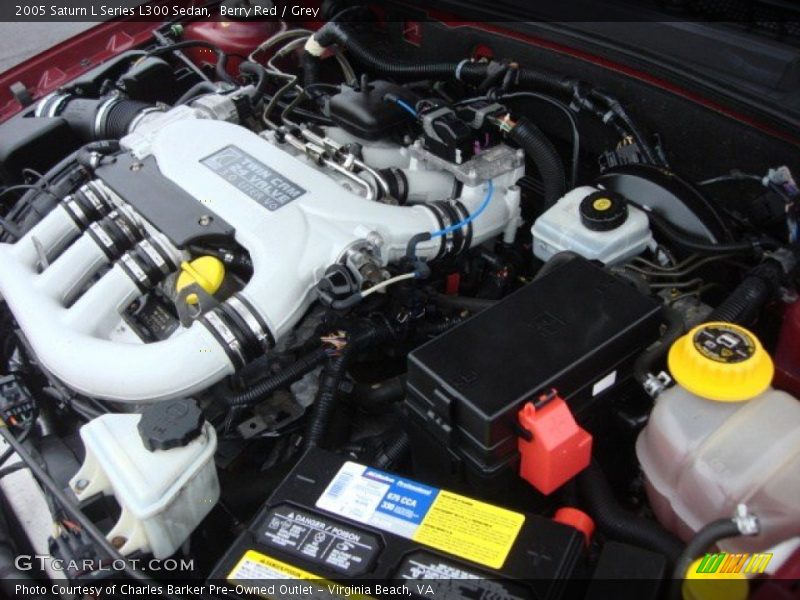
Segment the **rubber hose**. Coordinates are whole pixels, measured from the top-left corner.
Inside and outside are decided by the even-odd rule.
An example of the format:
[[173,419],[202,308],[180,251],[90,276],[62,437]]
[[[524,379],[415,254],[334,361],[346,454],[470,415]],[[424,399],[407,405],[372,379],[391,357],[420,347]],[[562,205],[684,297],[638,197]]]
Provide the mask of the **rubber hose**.
[[751,241],[727,243],[712,243],[699,241],[678,230],[664,218],[651,210],[646,210],[651,223],[656,229],[676,245],[689,252],[707,255],[729,254],[733,253],[748,254],[757,252],[762,248],[775,248],[779,246],[775,241],[767,239],[756,242]]
[[338,389],[347,367],[352,350],[345,349],[342,354],[332,359],[326,364],[320,377],[319,387],[306,428],[303,444],[305,449],[320,446],[327,433],[329,424],[332,419],[337,398]]
[[510,131],[509,137],[525,150],[526,154],[533,162],[538,170],[544,186],[544,196],[545,210],[554,205],[566,192],[566,182],[564,166],[562,161],[551,142],[540,129],[523,116]]
[[[118,139],[126,135],[131,124],[138,115],[145,109],[153,108],[155,105],[140,101],[123,98],[115,100],[107,97],[97,99],[75,98],[68,101],[60,115],[85,142],[103,139]],[[113,102],[107,110],[104,115],[99,114],[107,102]]]
[[93,157],[94,153],[104,156],[110,155],[119,152],[121,146],[118,140],[110,139],[108,140],[101,140],[89,143],[78,150],[76,157],[76,161],[85,168],[90,170],[94,170]]
[[[455,74],[458,63],[452,62],[426,63],[412,63],[394,60],[389,60],[379,56],[354,36],[343,26],[336,22],[328,22],[316,32],[314,38],[321,46],[326,47],[333,45],[337,45],[345,49],[361,64],[371,70],[398,79],[451,79]],[[484,77],[487,68],[483,64]]]
[[723,321],[746,325],[753,322],[764,305],[772,299],[778,292],[780,283],[784,273],[783,268],[777,261],[770,260],[761,264],[747,275],[722,304],[713,310],[708,319],[710,321]]
[[149,52],[148,55],[153,56],[158,56],[186,48],[197,47],[205,48],[214,51],[217,57],[217,61],[215,64],[215,73],[218,79],[230,83],[235,83],[231,77],[227,72],[226,68],[228,57],[226,53],[217,46],[209,42],[202,40],[185,40],[180,42],[157,48]]
[[25,464],[20,462],[19,462],[6,466],[0,468],[0,479],[1,479],[11,474],[27,468]]
[[320,383],[307,425],[303,444],[305,449],[320,446],[324,440],[336,406],[340,383],[345,374],[350,361],[356,352],[374,344],[389,341],[395,334],[386,323],[378,322],[368,324],[365,329],[349,336],[346,345],[339,355],[330,359],[324,368],[320,378]]
[[580,257],[580,255],[574,251],[566,250],[557,253],[551,256],[535,275],[532,281],[535,281],[541,278],[574,259]]
[[[469,61],[424,63],[420,62],[407,62],[381,57],[365,44],[360,41],[344,26],[335,22],[327,22],[313,37],[323,48],[335,44],[345,49],[361,64],[371,70],[399,80],[440,79],[456,79],[474,85],[480,85],[491,75],[488,64]],[[577,82],[573,79],[550,72],[528,68],[520,68],[517,72],[517,81],[522,85],[557,93],[572,94]]]
[[587,505],[591,516],[595,521],[599,530],[612,539],[633,544],[663,554],[673,565],[683,550],[683,544],[675,537],[663,529],[656,523],[629,512],[618,503],[604,474],[597,462],[593,461],[577,478],[580,493]]
[[216,86],[212,83],[208,81],[200,81],[191,87],[175,101],[174,105],[177,106],[185,104],[202,94],[211,93],[215,93],[217,90]]
[[410,451],[410,441],[406,432],[401,430],[383,449],[381,453],[374,459],[373,463],[376,468],[385,469],[394,465],[402,459]]
[[464,318],[459,316],[455,317],[452,317],[440,322],[432,323],[428,322],[416,325],[414,329],[414,334],[417,339],[420,339],[438,335],[448,330],[464,321]]
[[679,600],[682,596],[681,590],[683,581],[692,562],[699,556],[722,539],[741,536],[738,526],[735,521],[729,518],[725,518],[711,522],[697,532],[687,544],[675,562],[675,567],[673,573],[673,583],[670,596],[675,600]]
[[126,99],[114,104],[109,111],[103,123],[104,128],[103,131],[98,133],[100,138],[119,139],[127,135],[134,120],[145,110],[153,108],[156,105],[138,101]]
[[437,305],[468,310],[472,312],[479,312],[495,305],[498,301],[494,300],[472,297],[445,294],[436,292],[430,292],[430,298]]
[[572,78],[545,71],[532,69],[527,67],[519,68],[518,75],[518,81],[521,87],[540,89],[558,93],[572,94],[579,84],[577,80]]
[[321,66],[321,59],[306,52],[304,52],[302,60],[303,76],[303,83],[306,88],[319,82],[319,74]]
[[321,347],[302,357],[279,372],[257,383],[243,392],[226,398],[226,403],[232,408],[242,407],[255,405],[276,391],[287,386],[315,369],[329,357],[328,348]]
[[676,340],[686,332],[686,325],[682,314],[674,308],[665,305],[662,310],[663,315],[667,324],[667,329],[660,339],[643,352],[635,361],[633,367],[633,377],[641,384],[647,381],[649,375],[657,364],[663,361],[669,349]]
[[46,189],[31,189],[23,195],[6,216],[7,220],[15,222],[23,234],[29,230],[54,208],[63,198],[87,178],[87,171],[76,162],[81,149],[78,149],[60,161],[44,173],[43,180],[49,183]]
[[374,384],[356,383],[353,391],[352,398],[359,404],[371,408],[377,405],[385,405],[400,401],[405,397],[406,389],[406,379],[405,375],[400,375]]
[[256,106],[264,97],[266,95],[268,79],[266,69],[260,64],[248,61],[240,63],[239,70],[243,73],[253,75],[256,79],[255,87],[250,96],[251,103]]

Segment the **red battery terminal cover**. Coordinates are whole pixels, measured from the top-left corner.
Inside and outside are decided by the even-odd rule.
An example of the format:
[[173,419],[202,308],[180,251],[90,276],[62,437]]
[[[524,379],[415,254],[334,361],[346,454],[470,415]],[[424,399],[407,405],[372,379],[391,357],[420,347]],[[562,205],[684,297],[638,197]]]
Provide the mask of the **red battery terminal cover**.
[[518,414],[522,435],[518,441],[518,448],[521,456],[520,467],[520,476],[543,494],[550,494],[583,470],[589,465],[591,458],[592,436],[577,424],[566,402],[554,391],[544,394],[535,402],[527,402]]

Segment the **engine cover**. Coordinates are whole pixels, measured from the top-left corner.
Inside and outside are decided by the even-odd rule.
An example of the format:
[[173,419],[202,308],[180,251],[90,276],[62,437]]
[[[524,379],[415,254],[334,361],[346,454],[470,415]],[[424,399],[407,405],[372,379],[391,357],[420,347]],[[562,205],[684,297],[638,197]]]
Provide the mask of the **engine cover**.
[[[43,367],[69,387],[90,396],[120,401],[144,402],[189,395],[206,388],[237,369],[292,328],[316,297],[315,286],[328,266],[338,261],[349,248],[369,237],[385,265],[402,257],[411,236],[441,227],[433,210],[424,205],[402,207],[372,202],[340,186],[308,162],[236,124],[192,117],[175,120],[166,112],[163,124],[153,123],[146,135],[135,133],[121,143],[134,151],[126,178],[100,169],[91,189],[68,198],[15,244],[0,244],[0,289]],[[146,344],[119,343],[108,338],[123,309],[189,257],[183,248],[204,228],[214,235],[230,235],[249,252],[254,267],[251,279],[239,292],[168,339]],[[472,245],[481,243],[515,225],[519,212],[519,190],[513,185],[521,173],[494,178],[494,199],[472,226]],[[486,184],[466,187],[458,202],[471,213],[488,193]],[[424,258],[435,257],[448,242],[446,236],[419,244],[416,254]],[[113,220],[110,241],[103,225],[112,213],[126,217]],[[94,283],[94,278],[110,263],[112,267]],[[154,186],[154,177],[168,180]]]

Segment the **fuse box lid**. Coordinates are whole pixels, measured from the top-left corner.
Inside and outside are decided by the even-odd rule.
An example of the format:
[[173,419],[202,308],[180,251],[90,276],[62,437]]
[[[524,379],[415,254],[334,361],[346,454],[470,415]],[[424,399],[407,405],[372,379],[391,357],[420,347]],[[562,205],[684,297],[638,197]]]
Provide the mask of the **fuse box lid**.
[[[522,288],[491,307],[417,349],[409,355],[407,407],[430,423],[430,428],[446,435],[459,430],[488,452],[512,435],[517,412],[525,402],[554,387],[565,400],[588,386],[592,395],[602,390],[601,379],[611,374],[621,360],[643,349],[658,337],[661,306],[657,301],[643,294],[630,284],[585,259],[575,258]],[[570,406],[578,416],[582,407]]]

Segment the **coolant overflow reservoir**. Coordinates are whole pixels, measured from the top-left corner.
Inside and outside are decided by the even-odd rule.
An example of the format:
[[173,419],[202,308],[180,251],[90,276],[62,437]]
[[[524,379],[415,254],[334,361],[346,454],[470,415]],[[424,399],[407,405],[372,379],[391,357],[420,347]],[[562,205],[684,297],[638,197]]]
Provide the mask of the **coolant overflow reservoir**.
[[669,367],[676,384],[658,397],[648,424],[637,439],[636,452],[646,478],[646,489],[655,514],[663,526],[686,540],[710,521],[733,515],[737,504],[746,503],[751,512],[759,517],[762,530],[758,536],[726,539],[719,544],[724,550],[734,552],[762,550],[800,533],[800,407],[800,402],[790,395],[770,387],[773,370],[772,361],[754,334],[737,325],[715,322],[700,325],[675,342],[669,353]]
[[121,508],[120,517],[106,537],[125,555],[136,552],[151,553],[157,559],[167,558],[176,551],[216,503],[219,497],[219,485],[213,458],[217,442],[214,428],[204,420],[193,401],[181,399],[164,401],[147,408],[143,414],[107,414],[90,421],[79,430],[87,455],[82,466],[69,484],[81,502],[99,493],[114,496]]

